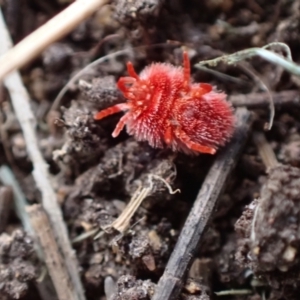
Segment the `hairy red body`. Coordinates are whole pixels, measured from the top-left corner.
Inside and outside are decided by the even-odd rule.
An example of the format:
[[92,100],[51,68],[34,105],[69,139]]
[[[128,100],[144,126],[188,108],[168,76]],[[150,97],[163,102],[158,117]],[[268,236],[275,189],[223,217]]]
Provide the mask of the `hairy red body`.
[[121,77],[116,84],[128,101],[103,110],[96,114],[95,119],[99,120],[109,115],[122,111],[126,111],[125,115],[121,118],[112,135],[116,138],[126,124],[128,134],[133,135],[138,141],[148,141],[151,146],[161,148],[167,145],[175,151],[182,151],[186,153],[207,153],[214,154],[219,146],[224,145],[231,136],[234,128],[234,117],[232,108],[226,100],[226,94],[214,91],[211,85],[204,83],[192,83],[190,77],[190,63],[186,52],[184,52],[184,68],[165,63],[154,63],[144,69],[138,76],[135,71],[132,64],[128,62],[127,67],[130,77]]

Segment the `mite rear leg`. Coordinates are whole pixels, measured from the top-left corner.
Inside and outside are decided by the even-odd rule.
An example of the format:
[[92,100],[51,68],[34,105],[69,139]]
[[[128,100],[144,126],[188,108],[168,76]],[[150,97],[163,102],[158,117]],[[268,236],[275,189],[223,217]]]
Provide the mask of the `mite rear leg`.
[[168,126],[164,134],[164,140],[167,145],[170,145],[172,142],[173,138],[172,127],[170,126]]
[[188,147],[188,148],[197,152],[210,154],[214,154],[216,153],[216,149],[193,142],[185,132],[179,129],[178,128],[175,132],[176,137]]

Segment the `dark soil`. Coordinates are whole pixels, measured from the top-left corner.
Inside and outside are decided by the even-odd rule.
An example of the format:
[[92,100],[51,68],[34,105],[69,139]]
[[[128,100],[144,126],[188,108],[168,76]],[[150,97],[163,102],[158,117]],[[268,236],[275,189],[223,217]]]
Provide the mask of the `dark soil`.
[[11,235],[4,233],[1,234],[0,239],[0,290],[2,295],[5,295],[3,299],[19,299],[23,298],[31,291],[34,282],[37,278],[38,271],[35,263],[36,259],[34,254],[33,243],[32,239],[19,229],[14,231],[13,231]]
[[[170,1],[148,0],[114,0],[60,41],[52,45],[37,59],[22,69],[22,78],[30,94],[32,108],[38,121],[39,144],[45,158],[49,164],[54,186],[68,227],[71,240],[78,239],[73,245],[79,262],[81,276],[88,300],[150,300],[174,247],[183,224],[214,158],[208,155],[190,156],[164,149],[155,149],[128,136],[124,131],[116,140],[110,136],[121,115],[116,115],[97,122],[92,116],[98,111],[125,100],[116,87],[117,78],[126,74],[126,62],[130,59],[138,72],[153,61],[162,61],[182,65],[182,50],[178,43],[185,45],[192,63],[275,41],[285,42],[291,47],[293,59],[300,63],[300,1],[237,0]],[[180,299],[189,300],[218,299],[214,292],[234,290],[237,294],[224,297],[230,299],[264,300],[299,299],[300,287],[300,168],[300,110],[291,103],[277,108],[273,128],[265,134],[281,165],[270,169],[265,167],[252,140],[248,141],[241,157],[219,201],[219,205],[187,277]],[[0,239],[0,300],[19,299],[41,300],[35,286],[44,269],[35,254],[33,238],[25,233],[19,220],[12,210]],[[0,85],[0,164],[9,165],[17,178],[29,203],[39,203],[41,196],[31,176],[32,166],[27,154],[25,142],[11,106],[7,91]],[[0,1],[14,43],[19,41],[65,7],[69,1],[51,0]],[[214,69],[236,78],[237,82],[192,68],[194,81],[209,82],[230,95],[263,92],[258,84],[240,67],[221,65]],[[258,58],[253,58],[248,64],[273,92],[298,89],[300,82],[298,78]],[[153,179],[153,188],[131,220],[129,228],[121,233],[110,227],[140,187],[149,187],[149,174],[157,175],[182,193],[171,194],[162,180]],[[80,81],[73,84],[55,109],[51,108],[54,99],[70,78],[88,64],[98,58],[130,47],[134,49],[107,60],[83,75]],[[263,131],[269,116],[269,109],[254,109],[254,130]],[[99,237],[77,238],[94,229],[100,229]],[[238,295],[239,290],[249,291],[249,295]]]

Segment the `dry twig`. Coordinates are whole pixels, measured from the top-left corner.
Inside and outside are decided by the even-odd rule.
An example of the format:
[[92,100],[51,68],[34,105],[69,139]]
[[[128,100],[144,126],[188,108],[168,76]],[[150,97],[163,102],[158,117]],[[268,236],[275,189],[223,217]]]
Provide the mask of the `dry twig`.
[[3,164],[0,168],[0,180],[6,185],[11,187],[13,192],[14,202],[14,208],[17,215],[21,221],[23,227],[28,234],[33,235],[34,235],[33,229],[32,229],[28,215],[25,210],[26,205],[28,205],[28,204],[24,195],[11,169],[4,165]]
[[45,262],[51,277],[56,290],[59,300],[67,300],[74,299],[72,287],[69,282],[69,276],[66,269],[64,265],[64,260],[60,253],[59,249],[55,240],[51,226],[48,218],[41,205],[32,205],[26,209],[30,217],[30,221],[38,239],[41,247],[44,254]]
[[[52,228],[60,250],[64,258],[65,263],[70,279],[70,283],[72,286],[73,297],[69,299],[80,300],[85,299],[84,293],[78,272],[78,265],[74,251],[71,246],[66,227],[63,220],[61,211],[57,201],[55,193],[51,185],[48,171],[48,167],[38,147],[37,136],[36,138],[35,131],[36,121],[29,104],[29,96],[22,82],[20,74],[18,72],[14,72],[5,78],[4,83],[9,91],[14,110],[19,121],[23,132],[28,154],[33,164],[34,169],[32,173],[38,188],[40,189],[42,196],[42,204],[48,215],[52,224]],[[11,41],[1,13],[0,11],[0,54],[6,52],[10,47]]]
[[236,113],[237,117],[237,126],[232,140],[223,151],[219,153],[204,182],[182,230],[174,250],[170,258],[164,273],[158,283],[155,294],[151,300],[166,300],[177,299],[183,285],[183,278],[188,268],[191,264],[195,253],[200,243],[217,203],[220,194],[224,187],[225,182],[234,166],[248,136],[252,122],[250,113],[245,109],[239,108]]
[[0,234],[4,231],[8,218],[11,206],[12,206],[13,198],[12,189],[8,186],[4,186],[0,187]]
[[265,134],[261,132],[254,132],[253,135],[253,140],[256,145],[258,149],[259,154],[267,169],[268,168],[274,167],[279,164],[278,163],[276,156],[271,146],[266,139]]
[[[28,234],[35,237],[35,233],[33,229],[27,212],[26,211],[26,207],[28,204],[24,195],[11,169],[4,165],[0,167],[0,179],[3,183],[11,188],[13,193],[13,199],[15,211],[17,215],[21,221],[23,227]],[[55,295],[55,291],[49,276],[45,276],[41,281],[36,281],[36,286],[39,292],[41,299],[45,300],[49,300],[58,299]],[[38,256],[42,261],[43,257],[42,251],[39,245],[35,244],[35,250]],[[1,221],[1,215],[0,218]]]
[[[269,95],[265,91],[261,93],[255,93],[245,94],[233,95],[229,97],[229,101],[231,102],[233,106],[238,107],[245,106],[248,108],[261,108],[269,106]],[[271,93],[275,106],[282,106],[287,105],[300,106],[300,102],[299,91],[295,90],[288,90],[284,91]]]
[[[0,59],[0,81],[3,80],[6,75],[15,70],[23,66],[37,56],[50,45],[67,34],[81,22],[102,6],[108,2],[105,0],[77,0],[64,10],[28,36],[6,53],[2,51]],[[5,45],[9,39],[8,35],[4,30],[0,31],[1,38],[6,40]]]

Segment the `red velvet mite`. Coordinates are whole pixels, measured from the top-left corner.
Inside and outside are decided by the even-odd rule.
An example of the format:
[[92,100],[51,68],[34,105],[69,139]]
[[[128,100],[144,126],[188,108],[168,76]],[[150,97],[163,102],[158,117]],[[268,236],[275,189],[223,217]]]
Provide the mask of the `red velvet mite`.
[[224,145],[230,138],[233,132],[235,119],[231,105],[227,102],[225,93],[214,91],[212,86],[206,83],[192,83],[190,76],[190,63],[186,51],[183,55],[184,67],[176,67],[167,63],[154,63],[147,66],[138,76],[131,62],[126,63],[129,77],[121,77],[116,84],[128,102],[115,105],[99,112],[94,117],[98,120],[121,111],[127,112],[121,118],[112,134],[113,137],[117,137],[126,124],[128,134],[133,136],[140,141],[148,141],[151,146],[161,148],[167,146],[176,151],[182,151],[189,154],[206,153],[215,154],[218,147]]

